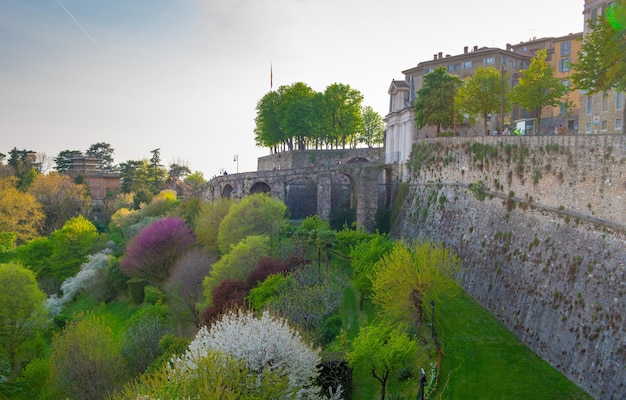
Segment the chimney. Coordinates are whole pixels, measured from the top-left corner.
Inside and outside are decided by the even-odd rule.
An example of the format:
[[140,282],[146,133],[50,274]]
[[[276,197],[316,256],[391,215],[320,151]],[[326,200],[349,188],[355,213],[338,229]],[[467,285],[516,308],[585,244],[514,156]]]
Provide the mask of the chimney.
[[468,52],[468,46],[464,46],[464,54],[467,54]]
[[511,51],[512,49],[512,45],[509,43],[506,44],[506,49],[507,51]]
[[474,52],[478,50],[478,46],[476,44],[473,48],[473,50]]
[[443,58],[443,53],[441,52],[438,53],[438,58],[441,59]]
[[433,59],[433,60],[437,60],[437,54],[434,54]]

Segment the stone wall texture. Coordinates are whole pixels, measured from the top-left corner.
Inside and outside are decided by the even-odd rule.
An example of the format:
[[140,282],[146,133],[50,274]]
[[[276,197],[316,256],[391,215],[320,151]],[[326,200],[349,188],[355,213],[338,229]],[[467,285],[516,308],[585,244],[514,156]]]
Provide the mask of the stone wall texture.
[[455,250],[463,260],[466,268],[462,277],[462,286],[535,352],[597,399],[626,399],[626,150],[626,138],[621,135],[570,135],[565,136],[495,137],[427,139],[416,145],[410,161],[411,177],[402,212],[391,231],[394,237],[435,239]]

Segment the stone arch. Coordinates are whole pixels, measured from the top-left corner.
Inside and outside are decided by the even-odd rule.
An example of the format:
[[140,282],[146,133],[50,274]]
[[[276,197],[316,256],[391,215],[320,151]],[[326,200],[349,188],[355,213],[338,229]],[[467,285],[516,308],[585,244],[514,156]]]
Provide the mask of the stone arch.
[[223,187],[222,192],[222,197],[230,199],[231,197],[231,195],[234,189],[232,185],[228,184],[227,184]]
[[253,184],[250,189],[249,193],[251,194],[260,193],[271,193],[271,187],[265,182],[261,181]]
[[354,186],[354,179],[349,175],[342,173],[337,173],[332,175],[331,188],[331,205],[329,217],[329,221],[333,229],[341,229],[344,224],[350,225],[352,222],[356,222],[356,211],[357,207],[356,194]]
[[354,157],[348,160],[346,163],[351,163],[349,164],[356,163],[362,163],[369,162],[369,160],[367,158],[358,156],[360,157]]
[[317,186],[314,180],[310,178],[300,178],[289,181],[285,187],[285,204],[286,204],[292,219],[303,219],[309,216],[316,215],[317,211]]

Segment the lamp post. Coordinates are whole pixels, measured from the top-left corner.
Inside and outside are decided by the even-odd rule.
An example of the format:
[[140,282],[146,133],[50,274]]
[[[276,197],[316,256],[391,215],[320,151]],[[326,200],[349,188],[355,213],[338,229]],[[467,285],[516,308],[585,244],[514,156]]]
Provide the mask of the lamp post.
[[426,375],[424,370],[422,367],[421,371],[420,388],[418,393],[417,400],[423,400],[426,398],[425,397]]
[[235,154],[233,157],[233,161],[236,162],[236,170],[237,174],[239,172],[238,163],[239,159],[238,161],[238,154]]
[[433,337],[435,336],[435,332],[434,323],[435,323],[434,316],[435,302],[433,301],[435,300],[431,301],[431,308],[432,312],[431,317],[431,336]]

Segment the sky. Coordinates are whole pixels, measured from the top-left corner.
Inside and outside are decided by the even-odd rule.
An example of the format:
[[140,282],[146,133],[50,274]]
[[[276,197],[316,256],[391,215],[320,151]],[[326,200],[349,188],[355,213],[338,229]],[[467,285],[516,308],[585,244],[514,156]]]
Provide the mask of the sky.
[[207,180],[224,170],[231,173],[257,170],[257,158],[269,154],[268,149],[255,146],[254,131],[257,102],[272,89],[302,81],[319,93],[332,83],[344,83],[364,94],[363,105],[368,105],[384,117],[388,111],[390,81],[403,78],[402,71],[432,59],[434,53],[461,55],[465,46],[506,48],[507,43],[514,44],[532,39],[582,32],[584,0],[527,0],[513,3],[509,0],[385,1],[333,0],[0,0],[0,153],[8,154],[11,149],[30,150],[55,158],[62,150],[86,151],[92,144],[107,142],[114,150],[114,163],[152,158],[152,150],[160,149],[162,165],[180,164],[202,173]]

